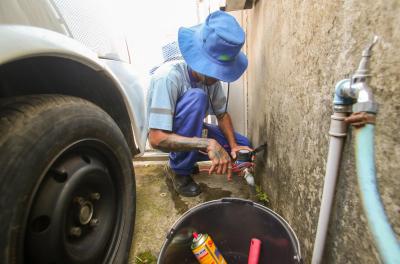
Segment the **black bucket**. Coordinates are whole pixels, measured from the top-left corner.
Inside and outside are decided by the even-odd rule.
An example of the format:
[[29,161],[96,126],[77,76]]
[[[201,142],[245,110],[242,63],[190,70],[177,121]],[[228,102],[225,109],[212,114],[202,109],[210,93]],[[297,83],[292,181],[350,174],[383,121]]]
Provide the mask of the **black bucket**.
[[195,232],[209,234],[224,257],[228,264],[247,264],[251,238],[256,238],[262,241],[260,253],[259,264],[264,263],[295,264],[302,263],[299,242],[294,232],[285,220],[273,211],[263,206],[247,200],[232,198],[224,198],[224,199],[207,202],[199,205],[186,212],[173,226],[169,232],[159,255],[158,264],[183,264],[187,263],[194,264],[198,263],[191,250],[192,233]]

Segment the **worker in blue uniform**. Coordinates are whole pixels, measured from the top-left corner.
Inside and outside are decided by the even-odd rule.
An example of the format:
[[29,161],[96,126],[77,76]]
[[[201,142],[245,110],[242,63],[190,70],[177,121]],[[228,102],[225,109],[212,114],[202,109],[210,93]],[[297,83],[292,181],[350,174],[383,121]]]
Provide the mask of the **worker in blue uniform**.
[[[231,82],[239,78],[248,66],[247,57],[240,51],[245,41],[245,33],[233,16],[221,11],[217,11],[210,14],[204,23],[190,28],[180,28],[178,34],[179,47],[184,60],[168,62],[159,67],[153,75],[150,84],[147,103],[148,110],[149,142],[154,148],[169,152],[169,165],[166,172],[173,182],[174,189],[182,196],[196,196],[201,193],[200,186],[190,177],[194,173],[196,161],[212,160],[212,165],[208,173],[226,174],[231,178],[232,161],[236,156],[236,152],[242,149],[251,150],[249,141],[246,137],[234,132],[230,115],[226,112],[227,100],[223,92],[220,81]],[[207,114],[214,114],[218,121],[218,126],[203,123]],[[202,136],[203,128],[207,133],[207,137]]]

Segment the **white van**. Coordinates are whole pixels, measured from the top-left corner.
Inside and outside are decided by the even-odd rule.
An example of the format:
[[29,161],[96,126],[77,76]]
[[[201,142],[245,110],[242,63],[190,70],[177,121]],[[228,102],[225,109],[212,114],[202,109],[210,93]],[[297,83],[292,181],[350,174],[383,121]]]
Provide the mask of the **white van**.
[[130,63],[132,54],[121,26],[117,21],[121,18],[117,6],[122,1],[88,0],[0,0],[0,7],[0,263],[127,263],[131,244],[135,217],[135,184],[132,157],[144,151],[146,136],[146,127],[143,91],[138,82]]

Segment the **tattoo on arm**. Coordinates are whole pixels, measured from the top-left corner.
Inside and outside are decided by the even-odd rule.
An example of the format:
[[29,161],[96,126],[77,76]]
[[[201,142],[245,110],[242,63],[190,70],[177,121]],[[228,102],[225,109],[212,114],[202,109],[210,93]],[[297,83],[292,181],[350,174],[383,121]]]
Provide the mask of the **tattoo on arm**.
[[209,143],[209,139],[203,138],[199,138],[195,137],[191,138],[181,136],[174,134],[170,134],[158,144],[158,148],[163,151],[167,152],[174,151],[182,151],[201,150],[205,150],[207,147]]
[[229,154],[227,154],[225,150],[222,146],[218,144],[218,142],[212,139],[204,138],[193,137],[193,138],[181,136],[176,134],[171,133],[166,136],[157,144],[157,148],[165,152],[177,151],[177,152],[181,151],[185,151],[202,150],[207,152],[211,160],[216,160],[218,161],[223,159],[226,160],[230,160]]

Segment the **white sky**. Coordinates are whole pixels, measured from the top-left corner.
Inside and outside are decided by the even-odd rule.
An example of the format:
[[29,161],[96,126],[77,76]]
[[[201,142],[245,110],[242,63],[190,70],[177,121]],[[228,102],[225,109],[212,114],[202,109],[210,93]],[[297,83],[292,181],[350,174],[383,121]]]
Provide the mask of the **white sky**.
[[131,53],[132,63],[138,70],[140,74],[147,74],[150,69],[162,62],[162,55],[161,46],[171,41],[177,40],[177,34],[178,28],[182,26],[189,27],[199,23],[197,13],[196,0],[125,0],[126,6],[125,11],[129,20],[126,24],[127,28],[128,39],[133,55]]

